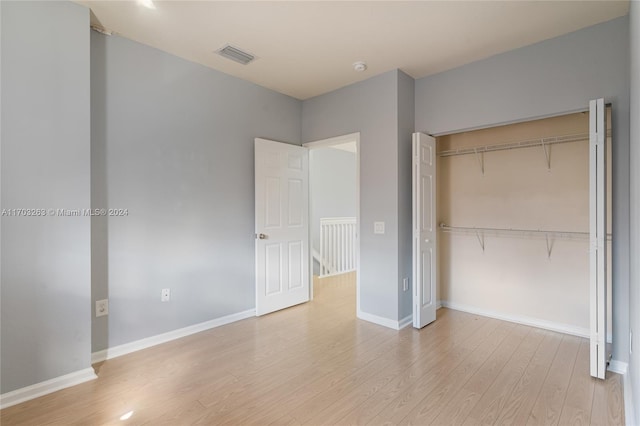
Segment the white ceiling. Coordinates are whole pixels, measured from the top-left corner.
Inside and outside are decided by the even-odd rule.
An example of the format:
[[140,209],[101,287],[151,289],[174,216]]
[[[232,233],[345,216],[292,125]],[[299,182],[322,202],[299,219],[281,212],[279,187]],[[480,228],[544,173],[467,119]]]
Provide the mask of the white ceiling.
[[[155,1],[155,10],[149,9],[134,1],[82,1],[93,11],[92,22],[128,38],[297,98],[306,99],[396,68],[418,78],[446,70],[496,54],[551,38],[624,15],[628,12],[628,1],[373,1]],[[245,67],[212,53],[227,43],[246,50],[260,58]],[[356,73],[351,66],[355,61],[365,61],[369,68],[366,72]]]

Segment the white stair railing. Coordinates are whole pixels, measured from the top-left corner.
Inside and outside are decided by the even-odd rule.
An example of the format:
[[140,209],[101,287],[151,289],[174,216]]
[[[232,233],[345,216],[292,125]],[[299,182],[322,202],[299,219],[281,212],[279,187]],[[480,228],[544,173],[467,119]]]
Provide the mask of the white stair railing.
[[320,218],[320,277],[324,277],[348,272],[356,270],[356,217],[339,217],[337,218]]

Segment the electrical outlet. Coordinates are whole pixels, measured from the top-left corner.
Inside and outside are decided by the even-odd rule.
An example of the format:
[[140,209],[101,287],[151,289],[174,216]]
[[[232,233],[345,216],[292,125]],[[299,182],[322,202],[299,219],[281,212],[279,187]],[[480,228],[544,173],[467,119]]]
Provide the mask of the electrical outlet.
[[170,289],[168,288],[161,290],[161,300],[162,302],[166,302],[170,301]]
[[98,317],[104,316],[108,315],[108,299],[104,299],[95,302],[95,316]]
[[408,278],[403,278],[403,291],[408,291],[409,286],[408,283]]

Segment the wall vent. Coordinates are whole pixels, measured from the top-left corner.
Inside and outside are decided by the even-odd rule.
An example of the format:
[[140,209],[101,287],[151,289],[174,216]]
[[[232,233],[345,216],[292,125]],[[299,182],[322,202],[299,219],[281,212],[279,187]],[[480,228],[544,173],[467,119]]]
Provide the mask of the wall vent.
[[220,49],[216,51],[219,55],[244,65],[246,65],[253,61],[256,57],[249,53],[245,52],[238,48],[234,47],[230,45],[226,45]]

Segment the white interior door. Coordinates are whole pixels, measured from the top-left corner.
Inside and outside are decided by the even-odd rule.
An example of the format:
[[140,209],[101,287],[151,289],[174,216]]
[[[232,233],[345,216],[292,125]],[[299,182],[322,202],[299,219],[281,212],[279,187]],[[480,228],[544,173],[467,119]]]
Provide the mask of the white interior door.
[[607,253],[606,249],[607,233],[607,222],[606,213],[607,209],[606,178],[606,127],[606,112],[604,99],[590,100],[590,186],[590,348],[590,370],[591,376],[604,379],[608,357],[606,345],[607,320],[607,298],[606,277]]
[[256,315],[261,315],[309,301],[309,235],[308,216],[309,194],[308,183],[309,165],[307,148],[256,138],[255,143],[255,168],[256,296]]
[[436,199],[436,155],[435,138],[422,133],[413,133],[413,140],[413,290],[413,327],[422,328],[436,319],[437,252]]

